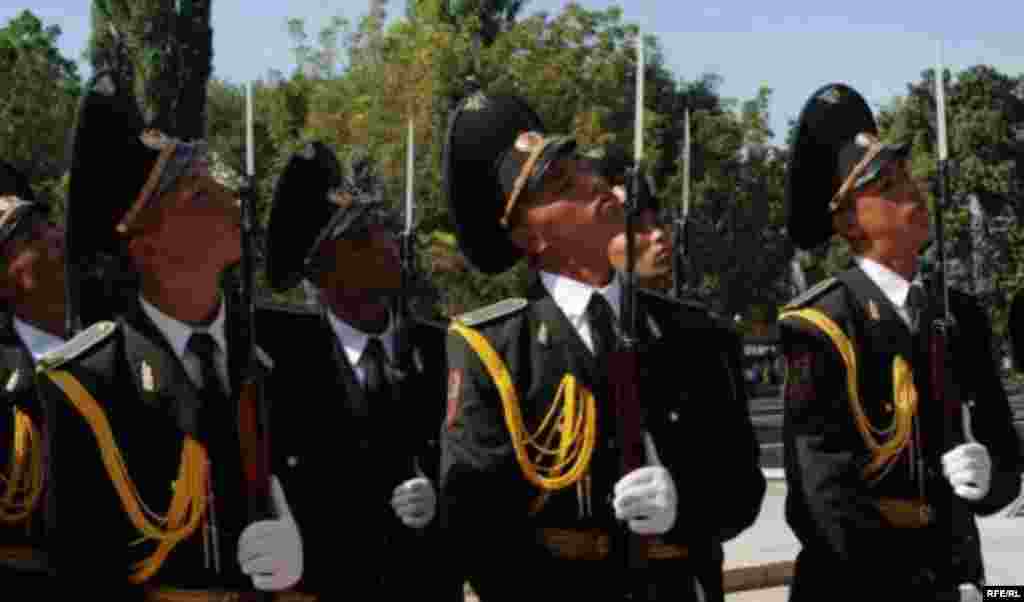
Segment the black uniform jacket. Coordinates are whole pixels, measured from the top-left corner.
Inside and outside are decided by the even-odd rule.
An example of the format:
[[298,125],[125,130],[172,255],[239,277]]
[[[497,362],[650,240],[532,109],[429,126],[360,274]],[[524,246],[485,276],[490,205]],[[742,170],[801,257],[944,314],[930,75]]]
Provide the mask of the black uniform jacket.
[[446,563],[437,517],[421,531],[405,526],[391,508],[392,492],[398,485],[423,473],[437,489],[439,456],[438,431],[443,418],[445,377],[444,324],[414,320],[409,327],[410,348],[389,373],[394,399],[385,406],[364,405],[364,391],[326,317],[320,310],[266,305],[257,311],[257,338],[276,362],[269,393],[278,401],[271,412],[273,467],[288,495],[304,541],[304,574],[296,589],[321,595],[322,599],[397,599],[452,600],[461,593],[462,581]]
[[[130,476],[148,510],[161,516],[167,513],[178,473],[185,436],[191,436],[208,449],[215,504],[220,571],[204,557],[203,526],[174,548],[160,570],[144,585],[182,588],[252,590],[252,580],[242,573],[237,558],[238,537],[249,522],[241,468],[236,419],[203,420],[206,411],[221,412],[224,408],[202,408],[198,391],[168,342],[137,302],[115,321],[117,327],[103,334],[95,324],[58,351],[55,370],[65,370],[73,374],[101,405]],[[38,383],[55,431],[54,463],[60,508],[55,547],[61,581],[112,600],[142,600],[143,586],[129,584],[128,577],[133,564],[156,549],[153,541],[137,543],[141,536],[129,520],[101,458],[100,449],[91,428],[53,381],[40,373]],[[247,355],[235,299],[229,298],[225,328],[232,393],[227,412],[236,415],[237,397]],[[262,355],[256,380],[264,379],[269,361]],[[268,412],[266,398],[258,401],[258,410],[265,424]]]
[[[894,519],[882,515],[879,499],[920,500],[921,489],[907,453],[878,481],[870,484],[860,476],[871,455],[855,424],[846,384],[847,370],[830,339],[801,318],[791,317],[780,320],[787,365],[784,419],[784,458],[787,481],[786,519],[801,543],[791,600],[818,600],[833,595],[838,584],[856,600],[858,595],[902,599],[947,599],[961,582],[981,582],[984,567],[974,515],[990,515],[1011,502],[1020,490],[1020,453],[1006,396],[993,361],[989,320],[971,296],[951,290],[950,307],[958,325],[952,344],[953,356],[946,375],[969,403],[973,435],[989,449],[994,465],[990,494],[974,503],[955,496],[942,472],[941,455],[964,440],[944,441],[943,408],[930,393],[928,343],[930,328],[923,327],[914,336],[883,292],[859,267],[852,267],[794,300],[787,308],[815,308],[827,314],[854,343],[859,394],[866,416],[876,428],[883,429],[894,419],[893,360],[898,355],[910,363],[919,397],[919,423],[925,470],[924,494],[935,514],[928,526],[896,528]],[[934,310],[925,310],[920,324],[930,325]]]
[[[0,474],[7,476],[13,452],[16,410],[24,412],[40,432],[43,458],[43,489],[34,511],[29,518],[16,524],[5,524],[0,520],[0,550],[8,550],[13,553],[0,552],[0,583],[17,583],[35,589],[40,595],[46,579],[56,576],[55,564],[49,561],[50,540],[56,520],[55,488],[49,487],[53,480],[47,459],[53,454],[50,448],[52,435],[35,383],[35,361],[14,327],[13,315],[5,310],[0,316]],[[88,320],[98,320],[108,316],[107,305],[97,300],[101,291],[95,279],[83,279],[79,282],[90,301],[82,306],[83,317]],[[0,482],[0,495],[4,490],[4,484]],[[25,556],[26,549],[31,551]]]
[[661,461],[673,477],[679,497],[676,523],[662,541],[689,547],[687,559],[651,560],[648,575],[622,575],[620,561],[610,557],[596,561],[558,558],[539,542],[540,529],[597,529],[609,534],[616,526],[612,504],[614,484],[621,478],[607,378],[583,341],[537,277],[533,281],[525,307],[475,325],[505,362],[518,393],[527,430],[534,432],[550,406],[564,375],[571,373],[596,396],[598,440],[590,466],[592,514],[582,517],[576,486],[553,493],[540,511],[532,515],[529,507],[540,491],[525,478],[514,453],[498,390],[478,356],[458,333],[448,338],[450,377],[448,414],[442,436],[442,509],[445,525],[482,601],[508,600],[623,599],[625,583],[645,582],[657,586],[656,599],[692,600],[694,577],[698,577],[710,600],[722,600],[722,544],[748,528],[758,515],[766,484],[759,466],[759,451],[750,420],[739,367],[739,339],[702,309],[642,290],[638,295],[639,385],[644,425],[654,439]]
[[[49,445],[49,439],[41,405],[34,384],[35,367],[32,356],[14,329],[11,315],[0,315],[0,474],[8,477],[14,452],[15,414],[20,411],[28,416],[43,438],[34,453],[49,454],[42,448]],[[47,537],[45,514],[48,508],[46,497],[41,491],[35,510],[25,519],[16,523],[7,523],[0,519],[0,551],[0,567],[0,582],[7,584],[17,578],[19,583],[35,583],[46,577],[49,567],[46,561]],[[0,482],[0,496],[7,490],[8,482]]]

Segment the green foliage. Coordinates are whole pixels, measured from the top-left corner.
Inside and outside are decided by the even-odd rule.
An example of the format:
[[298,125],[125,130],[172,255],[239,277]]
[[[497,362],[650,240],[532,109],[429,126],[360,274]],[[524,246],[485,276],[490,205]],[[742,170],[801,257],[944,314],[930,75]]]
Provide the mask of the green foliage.
[[81,82],[75,63],[60,54],[56,43],[62,31],[57,25],[46,27],[35,15],[26,10],[8,22],[0,31],[0,81],[4,82],[0,89],[0,158],[11,163],[26,174],[37,196],[52,204],[59,218],[66,189],[63,178],[66,169],[65,150],[81,88]]
[[171,134],[188,139],[205,137],[206,84],[212,72],[212,32],[210,25],[212,0],[184,0],[180,2],[169,2],[165,0],[95,0],[92,5],[92,33],[87,54],[96,71],[106,68],[118,70],[123,81],[132,85],[144,115],[150,124]]

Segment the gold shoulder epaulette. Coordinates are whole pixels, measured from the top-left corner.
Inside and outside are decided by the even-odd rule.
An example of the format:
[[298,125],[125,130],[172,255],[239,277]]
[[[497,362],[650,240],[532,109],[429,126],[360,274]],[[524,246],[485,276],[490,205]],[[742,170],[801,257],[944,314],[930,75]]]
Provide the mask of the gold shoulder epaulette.
[[38,362],[37,371],[43,372],[55,369],[72,360],[106,339],[116,330],[116,323],[109,321],[101,321],[95,323],[61,346],[43,355]]
[[466,326],[475,327],[494,320],[511,315],[520,311],[527,307],[529,303],[525,298],[513,297],[498,302],[460,315],[455,318],[456,321]]
[[784,311],[800,308],[812,302],[837,286],[840,282],[836,277],[829,277],[819,282],[788,302],[782,309]]

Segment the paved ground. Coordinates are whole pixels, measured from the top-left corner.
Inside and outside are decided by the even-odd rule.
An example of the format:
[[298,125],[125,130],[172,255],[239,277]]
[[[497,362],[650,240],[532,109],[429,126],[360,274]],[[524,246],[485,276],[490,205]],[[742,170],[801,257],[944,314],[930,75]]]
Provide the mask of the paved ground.
[[[784,522],[783,509],[786,486],[783,480],[771,479],[759,518],[751,529],[725,545],[725,569],[749,566],[776,561],[793,560],[800,546]],[[1018,518],[1008,516],[1008,510],[993,517],[979,520],[987,573],[990,583],[999,585],[1024,584],[1024,514],[1024,498],[1017,505],[1013,505],[1007,510],[1017,509]],[[727,602],[784,602],[787,598],[787,587],[766,589],[726,595]]]

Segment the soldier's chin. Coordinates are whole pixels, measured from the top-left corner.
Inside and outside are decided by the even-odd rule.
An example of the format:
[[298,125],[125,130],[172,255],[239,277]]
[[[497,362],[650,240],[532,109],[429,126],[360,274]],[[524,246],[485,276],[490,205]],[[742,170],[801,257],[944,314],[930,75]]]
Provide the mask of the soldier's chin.
[[[636,275],[641,278],[648,278],[660,276],[665,274],[670,270],[671,266],[666,262],[658,262],[655,258],[646,256],[641,256],[636,258],[634,269]],[[626,257],[623,255],[615,254],[611,256],[611,262],[615,269],[621,272],[626,272]]]

